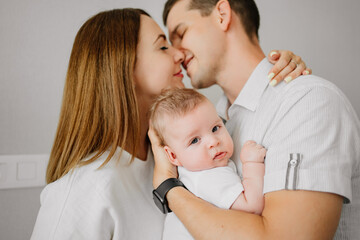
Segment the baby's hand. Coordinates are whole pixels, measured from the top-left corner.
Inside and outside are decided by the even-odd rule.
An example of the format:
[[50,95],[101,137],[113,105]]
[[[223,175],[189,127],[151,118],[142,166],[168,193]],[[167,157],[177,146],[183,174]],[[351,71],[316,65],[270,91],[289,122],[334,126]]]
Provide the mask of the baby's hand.
[[262,145],[258,144],[254,141],[246,141],[240,153],[240,158],[242,162],[242,163],[251,162],[263,163],[266,155],[266,150]]

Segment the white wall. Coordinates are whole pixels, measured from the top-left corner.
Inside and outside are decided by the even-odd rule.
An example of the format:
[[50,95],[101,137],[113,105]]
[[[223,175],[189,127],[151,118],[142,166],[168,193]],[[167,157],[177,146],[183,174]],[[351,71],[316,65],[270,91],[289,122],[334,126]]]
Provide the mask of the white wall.
[[[154,17],[157,22],[161,23],[161,13],[164,0],[34,0],[30,1],[18,0],[0,0],[0,132],[0,154],[36,154],[49,153],[56,128],[67,64],[75,34],[85,20],[99,11],[115,8],[130,7],[144,8]],[[272,49],[290,49],[303,57],[316,75],[320,75],[337,84],[349,98],[359,115],[360,111],[360,98],[357,92],[360,90],[360,83],[357,75],[358,59],[360,52],[360,32],[358,24],[360,20],[358,13],[360,9],[360,2],[356,0],[315,0],[292,1],[286,0],[256,0],[261,16],[260,40],[266,54]],[[0,239],[29,239],[39,206],[39,195],[41,188],[14,190],[0,190]],[[219,88],[214,87],[204,93],[215,102],[220,94]]]
[[269,52],[272,48],[279,49],[290,49],[302,57],[313,70],[313,74],[323,77],[336,84],[348,97],[357,113],[360,117],[360,99],[359,95],[360,87],[360,79],[357,73],[359,69],[360,41],[360,17],[359,13],[360,9],[360,1],[356,0],[346,0],[342,1],[332,0],[304,0],[300,1],[278,0],[255,0],[259,8],[261,17],[260,38],[261,44],[265,52]]

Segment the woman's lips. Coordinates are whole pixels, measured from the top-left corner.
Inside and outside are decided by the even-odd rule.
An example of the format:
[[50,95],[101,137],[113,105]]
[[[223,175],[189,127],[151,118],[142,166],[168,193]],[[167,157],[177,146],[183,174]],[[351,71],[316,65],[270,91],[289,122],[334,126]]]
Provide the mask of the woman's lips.
[[184,77],[182,73],[182,70],[181,70],[175,74],[174,75],[175,77],[179,77],[183,78]]

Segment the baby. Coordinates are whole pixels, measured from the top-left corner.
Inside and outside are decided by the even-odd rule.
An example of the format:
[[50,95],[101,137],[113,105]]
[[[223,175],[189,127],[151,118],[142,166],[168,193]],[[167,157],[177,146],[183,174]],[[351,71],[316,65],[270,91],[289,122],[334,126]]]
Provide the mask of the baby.
[[[178,167],[179,178],[190,191],[197,196],[221,208],[228,209],[235,209],[257,214],[261,214],[264,202],[263,195],[264,160],[266,153],[266,149],[252,141],[247,141],[242,148],[240,155],[242,166],[242,181],[237,174],[235,164],[229,159],[233,152],[233,141],[212,103],[203,95],[192,89],[172,89],[164,92],[159,96],[151,108],[150,119],[170,162]],[[163,239],[193,239],[190,234],[175,215],[174,213],[169,213],[166,218],[164,228]]]

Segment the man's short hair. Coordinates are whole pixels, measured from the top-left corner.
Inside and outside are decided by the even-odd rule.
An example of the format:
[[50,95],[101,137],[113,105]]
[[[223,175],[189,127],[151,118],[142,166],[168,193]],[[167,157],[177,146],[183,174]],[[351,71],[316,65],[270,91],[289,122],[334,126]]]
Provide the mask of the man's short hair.
[[[258,8],[253,0],[228,0],[232,10],[239,16],[246,32],[251,41],[255,35],[259,40],[258,31],[260,24],[260,18]],[[202,16],[209,16],[219,0],[191,0],[187,10],[199,10]],[[165,5],[163,12],[163,22],[166,27],[167,19],[170,11],[176,3],[181,0],[168,0]]]

